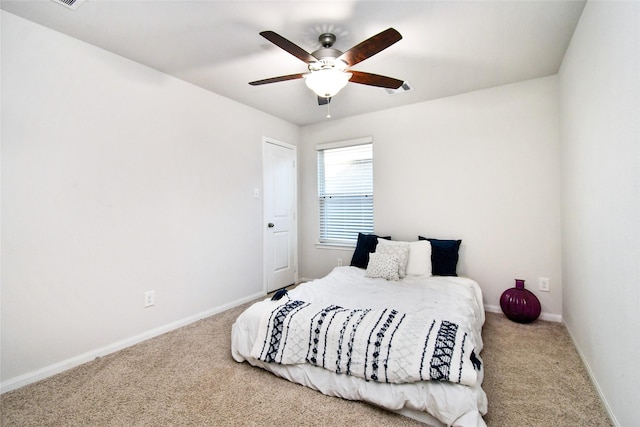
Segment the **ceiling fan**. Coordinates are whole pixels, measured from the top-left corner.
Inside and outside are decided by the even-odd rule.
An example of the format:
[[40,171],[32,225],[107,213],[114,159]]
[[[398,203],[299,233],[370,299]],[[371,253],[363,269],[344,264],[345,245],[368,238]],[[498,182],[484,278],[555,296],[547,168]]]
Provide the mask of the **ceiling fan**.
[[309,53],[285,38],[272,31],[264,31],[259,34],[271,42],[307,64],[309,72],[286,75],[250,82],[253,86],[304,78],[306,85],[316,93],[319,105],[328,104],[333,96],[337,94],[348,82],[393,89],[399,88],[405,82],[397,79],[376,74],[352,70],[351,67],[383,50],[402,39],[401,34],[392,27],[367,39],[345,52],[332,48],[337,36],[331,33],[321,34],[318,39],[323,47],[313,52]]

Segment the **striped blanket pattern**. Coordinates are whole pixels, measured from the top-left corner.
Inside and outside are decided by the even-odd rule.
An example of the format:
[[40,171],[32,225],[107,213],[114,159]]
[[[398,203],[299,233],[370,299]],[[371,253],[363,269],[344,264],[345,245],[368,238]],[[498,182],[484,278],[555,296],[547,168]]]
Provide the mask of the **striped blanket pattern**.
[[352,375],[368,380],[392,383],[402,383],[431,380],[452,382],[467,385],[474,385],[478,379],[477,370],[482,366],[475,354],[469,333],[455,323],[444,320],[428,319],[416,314],[402,313],[392,309],[349,309],[337,306],[324,306],[296,300],[278,301],[272,310],[265,313],[261,319],[257,339],[252,350],[252,356],[267,363],[292,364],[309,363],[342,374]]

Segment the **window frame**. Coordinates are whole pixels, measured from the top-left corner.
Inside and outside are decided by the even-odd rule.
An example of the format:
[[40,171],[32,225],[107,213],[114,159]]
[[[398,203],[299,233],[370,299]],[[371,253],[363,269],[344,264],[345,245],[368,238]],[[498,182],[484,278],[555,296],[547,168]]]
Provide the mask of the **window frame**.
[[370,136],[360,138],[326,143],[316,145],[316,162],[317,168],[316,172],[317,184],[317,190],[318,236],[316,247],[323,248],[338,248],[352,249],[356,246],[357,240],[357,235],[352,239],[327,239],[322,237],[322,229],[323,229],[321,208],[322,204],[321,199],[323,197],[320,193],[321,187],[321,176],[319,154],[321,151],[366,145],[371,145],[371,194],[366,197],[371,197],[371,230],[362,230],[362,232],[373,232],[374,209],[373,202],[374,191],[373,190],[373,138]]

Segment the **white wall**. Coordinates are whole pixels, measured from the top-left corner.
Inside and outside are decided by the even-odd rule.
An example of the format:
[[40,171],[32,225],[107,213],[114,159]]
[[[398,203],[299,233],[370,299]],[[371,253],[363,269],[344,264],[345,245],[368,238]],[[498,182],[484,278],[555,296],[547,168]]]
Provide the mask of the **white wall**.
[[612,415],[620,426],[640,426],[640,367],[637,362],[640,351],[640,2],[588,2],[563,62],[559,76],[561,100],[563,204],[563,318]]
[[[2,11],[2,257],[1,354],[3,391],[92,358],[97,352],[110,350],[263,293],[262,260],[262,199],[253,199],[253,189],[262,183],[262,136],[268,136],[296,145],[299,131],[298,127]],[[155,289],[156,306],[143,309],[143,292]]]
[[[476,279],[483,289],[485,304],[498,308],[501,292],[514,285],[514,278],[525,279],[527,288],[538,295],[544,312],[560,319],[562,303],[560,223],[559,129],[556,77],[548,77],[336,121],[303,127],[299,152],[301,177],[300,181],[301,277],[315,278],[324,275],[334,267],[339,256],[348,265],[352,252],[316,248],[318,233],[315,144],[372,135],[374,141],[375,231],[398,240],[416,240],[418,236],[462,239],[459,273]],[[537,290],[538,277],[550,277],[551,293],[542,293]]]

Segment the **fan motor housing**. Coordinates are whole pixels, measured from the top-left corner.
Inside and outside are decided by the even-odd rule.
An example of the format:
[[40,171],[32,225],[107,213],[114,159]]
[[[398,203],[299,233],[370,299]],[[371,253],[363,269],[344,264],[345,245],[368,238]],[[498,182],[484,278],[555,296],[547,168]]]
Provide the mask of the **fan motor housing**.
[[332,57],[323,57],[318,59],[320,60],[308,64],[308,69],[312,72],[321,70],[326,69],[335,69],[339,71],[345,71],[349,65],[345,61]]
[[339,50],[327,47],[323,47],[311,53],[311,55],[320,60],[322,59],[329,58],[333,58],[333,59],[337,58],[342,55],[343,52]]

